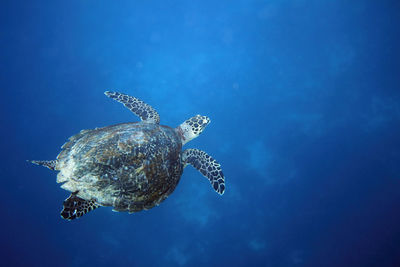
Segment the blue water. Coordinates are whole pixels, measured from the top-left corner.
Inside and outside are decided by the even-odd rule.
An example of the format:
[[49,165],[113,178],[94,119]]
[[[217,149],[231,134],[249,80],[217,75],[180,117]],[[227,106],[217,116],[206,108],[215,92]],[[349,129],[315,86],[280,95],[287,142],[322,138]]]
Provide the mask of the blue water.
[[[181,1],[43,1],[2,0],[0,4],[0,60],[1,184],[0,205],[1,209],[0,252],[2,266],[400,266],[400,53],[400,1],[301,0]],[[184,146],[205,150],[221,163],[226,177],[226,193],[221,197],[213,191],[208,181],[195,169],[187,167],[175,192],[157,208],[135,214],[115,213],[109,208],[100,208],[72,222],[65,221],[59,215],[63,200],[69,195],[56,182],[56,172],[27,163],[26,159],[54,159],[67,139],[81,130],[139,120],[131,112],[102,94],[107,90],[120,91],[140,98],[156,108],[163,124],[175,127],[194,114],[208,115],[212,121],[202,135]]]

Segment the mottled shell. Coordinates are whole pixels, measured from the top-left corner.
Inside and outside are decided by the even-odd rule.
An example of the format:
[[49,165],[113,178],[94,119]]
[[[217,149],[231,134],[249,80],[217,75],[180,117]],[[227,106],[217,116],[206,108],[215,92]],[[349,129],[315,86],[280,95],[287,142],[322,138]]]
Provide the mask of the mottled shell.
[[175,130],[169,127],[151,123],[140,122],[138,123],[125,123],[92,130],[85,130],[74,136],[62,147],[63,151],[58,155],[56,169],[60,171],[57,177],[57,182],[64,183],[61,187],[72,192],[78,192],[78,196],[87,200],[94,200],[99,204],[105,206],[113,206],[115,211],[125,211],[134,212],[154,207],[169,196],[177,186],[183,171],[181,152],[182,145],[181,140]]

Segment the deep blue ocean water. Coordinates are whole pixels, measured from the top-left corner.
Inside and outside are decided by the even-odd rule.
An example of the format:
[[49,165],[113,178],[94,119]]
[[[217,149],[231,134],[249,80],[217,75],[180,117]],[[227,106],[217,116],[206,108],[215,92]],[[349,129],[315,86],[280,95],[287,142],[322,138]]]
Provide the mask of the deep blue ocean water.
[[[400,266],[400,1],[301,0],[181,1],[32,1],[2,0],[0,4],[0,46],[1,190],[0,253],[2,266]],[[27,163],[26,159],[55,159],[64,141],[81,130],[139,120],[131,112],[102,94],[107,90],[119,91],[138,97],[156,108],[163,124],[175,127],[194,114],[208,115],[212,121],[202,135],[184,146],[205,150],[221,163],[226,177],[226,193],[222,196],[217,195],[200,173],[191,167],[187,167],[175,192],[157,208],[133,214],[111,212],[111,208],[100,208],[76,220],[68,222],[60,218],[61,203],[70,194],[56,185],[56,172]]]

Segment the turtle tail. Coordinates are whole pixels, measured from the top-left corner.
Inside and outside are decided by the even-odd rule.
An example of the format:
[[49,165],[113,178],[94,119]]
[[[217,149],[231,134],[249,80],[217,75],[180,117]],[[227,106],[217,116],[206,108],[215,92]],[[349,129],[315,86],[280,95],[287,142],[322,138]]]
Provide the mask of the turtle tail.
[[30,162],[34,164],[46,167],[50,169],[51,170],[55,170],[56,165],[57,161],[55,160],[46,161],[34,160],[28,160],[28,162]]

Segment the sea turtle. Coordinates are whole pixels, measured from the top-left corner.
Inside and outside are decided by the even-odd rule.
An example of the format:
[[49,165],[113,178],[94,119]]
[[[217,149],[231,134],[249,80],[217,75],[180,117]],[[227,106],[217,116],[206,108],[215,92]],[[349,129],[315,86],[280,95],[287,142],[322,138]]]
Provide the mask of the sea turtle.
[[44,166],[50,169],[59,171],[57,178],[57,183],[62,183],[61,188],[70,191],[71,195],[64,201],[61,213],[62,218],[69,220],[75,219],[100,206],[112,206],[114,211],[126,211],[130,213],[149,209],[159,204],[173,192],[179,181],[184,168],[189,164],[201,172],[210,182],[214,190],[222,196],[225,189],[225,180],[219,163],[205,152],[197,149],[187,149],[182,152],[182,146],[199,135],[210,122],[209,117],[197,115],[185,121],[175,129],[159,124],[160,120],[159,114],[150,106],[137,98],[120,93],[106,91],[105,95],[121,103],[140,118],[140,122],[123,123],[101,128],[89,130],[84,130],[73,136],[62,146],[62,150],[56,160],[46,161],[32,161],[32,163]]

